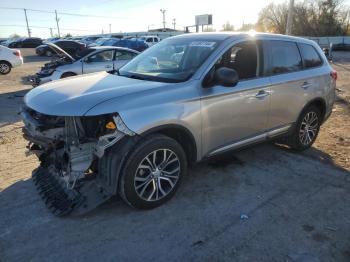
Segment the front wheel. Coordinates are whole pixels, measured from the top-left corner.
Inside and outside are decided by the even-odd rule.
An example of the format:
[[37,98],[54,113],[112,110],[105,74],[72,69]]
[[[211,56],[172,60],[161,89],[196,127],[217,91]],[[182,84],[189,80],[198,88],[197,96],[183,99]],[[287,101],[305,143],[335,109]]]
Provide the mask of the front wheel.
[[149,209],[154,208],[164,203],[172,197],[180,185],[181,181],[187,170],[187,163],[185,154],[181,146],[173,139],[163,135],[152,135],[137,144],[135,148],[128,158],[123,170],[119,186],[119,191],[121,196],[127,204],[133,207],[143,209]]
[[309,106],[302,112],[299,118],[294,131],[292,135],[288,139],[288,145],[293,149],[300,151],[302,151],[312,146],[318,135],[321,123],[321,115],[320,111],[317,107],[313,106]]

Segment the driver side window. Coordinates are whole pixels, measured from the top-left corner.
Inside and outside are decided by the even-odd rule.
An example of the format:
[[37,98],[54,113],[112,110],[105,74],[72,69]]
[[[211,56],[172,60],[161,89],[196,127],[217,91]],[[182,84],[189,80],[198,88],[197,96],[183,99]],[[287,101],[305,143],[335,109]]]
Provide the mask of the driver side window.
[[222,67],[226,67],[235,70],[238,74],[240,80],[251,79],[259,76],[259,51],[257,43],[252,41],[247,41],[245,42],[239,43],[233,46],[219,58],[215,65],[215,70],[216,70]]
[[88,62],[92,63],[93,62],[105,62],[112,61],[113,59],[113,55],[114,51],[112,50],[105,50],[107,51],[103,51],[90,56],[88,59]]

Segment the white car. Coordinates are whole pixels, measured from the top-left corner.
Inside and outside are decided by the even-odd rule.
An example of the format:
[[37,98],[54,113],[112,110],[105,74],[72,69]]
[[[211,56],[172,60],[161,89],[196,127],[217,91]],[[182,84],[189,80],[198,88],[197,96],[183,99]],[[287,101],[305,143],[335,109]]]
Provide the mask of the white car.
[[160,43],[160,38],[157,36],[142,36],[137,39],[143,41],[150,47],[158,43],[159,41]]
[[23,58],[22,58],[20,50],[11,49],[0,45],[0,74],[4,75],[10,73],[12,67],[17,67],[23,64]]
[[51,81],[72,76],[96,72],[103,71],[110,71],[118,69],[139,54],[139,52],[131,49],[111,46],[98,46],[85,49],[73,57],[56,45],[52,43],[48,43],[48,45],[59,55],[49,63],[45,64],[37,74],[29,78],[33,86],[36,86]]

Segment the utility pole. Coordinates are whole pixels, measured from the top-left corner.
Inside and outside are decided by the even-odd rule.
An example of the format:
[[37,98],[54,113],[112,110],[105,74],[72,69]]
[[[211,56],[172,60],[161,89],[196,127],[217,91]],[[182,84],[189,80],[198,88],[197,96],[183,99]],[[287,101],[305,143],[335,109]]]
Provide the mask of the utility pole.
[[175,32],[176,24],[176,18],[174,18],[172,24],[173,24],[173,28]]
[[109,24],[109,33],[111,33],[111,24]]
[[289,3],[289,7],[287,20],[286,31],[286,35],[291,35],[292,26],[293,20],[294,1],[295,0],[290,0]]
[[50,29],[50,34],[52,38],[53,36],[53,31],[51,27]]
[[55,15],[56,25],[57,23],[58,36],[61,37],[60,34],[59,24],[59,20],[60,20],[57,15],[57,10],[55,10]]
[[28,10],[24,9],[25,18],[27,27],[28,35],[28,37],[31,37],[31,30],[30,30],[27,16],[27,11]]
[[166,10],[162,9],[160,9],[160,13],[161,11],[163,15],[163,29],[165,32],[166,25],[165,18],[165,14]]

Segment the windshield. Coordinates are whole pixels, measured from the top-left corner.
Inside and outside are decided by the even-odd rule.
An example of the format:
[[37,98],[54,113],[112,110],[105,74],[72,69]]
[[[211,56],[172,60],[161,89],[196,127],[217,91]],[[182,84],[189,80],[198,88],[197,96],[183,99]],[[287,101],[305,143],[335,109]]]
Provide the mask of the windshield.
[[119,75],[134,78],[164,82],[182,82],[188,80],[197,70],[215,49],[219,45],[219,41],[216,39],[203,39],[197,40],[194,38],[171,38],[165,40],[143,52],[134,59],[119,70]]

